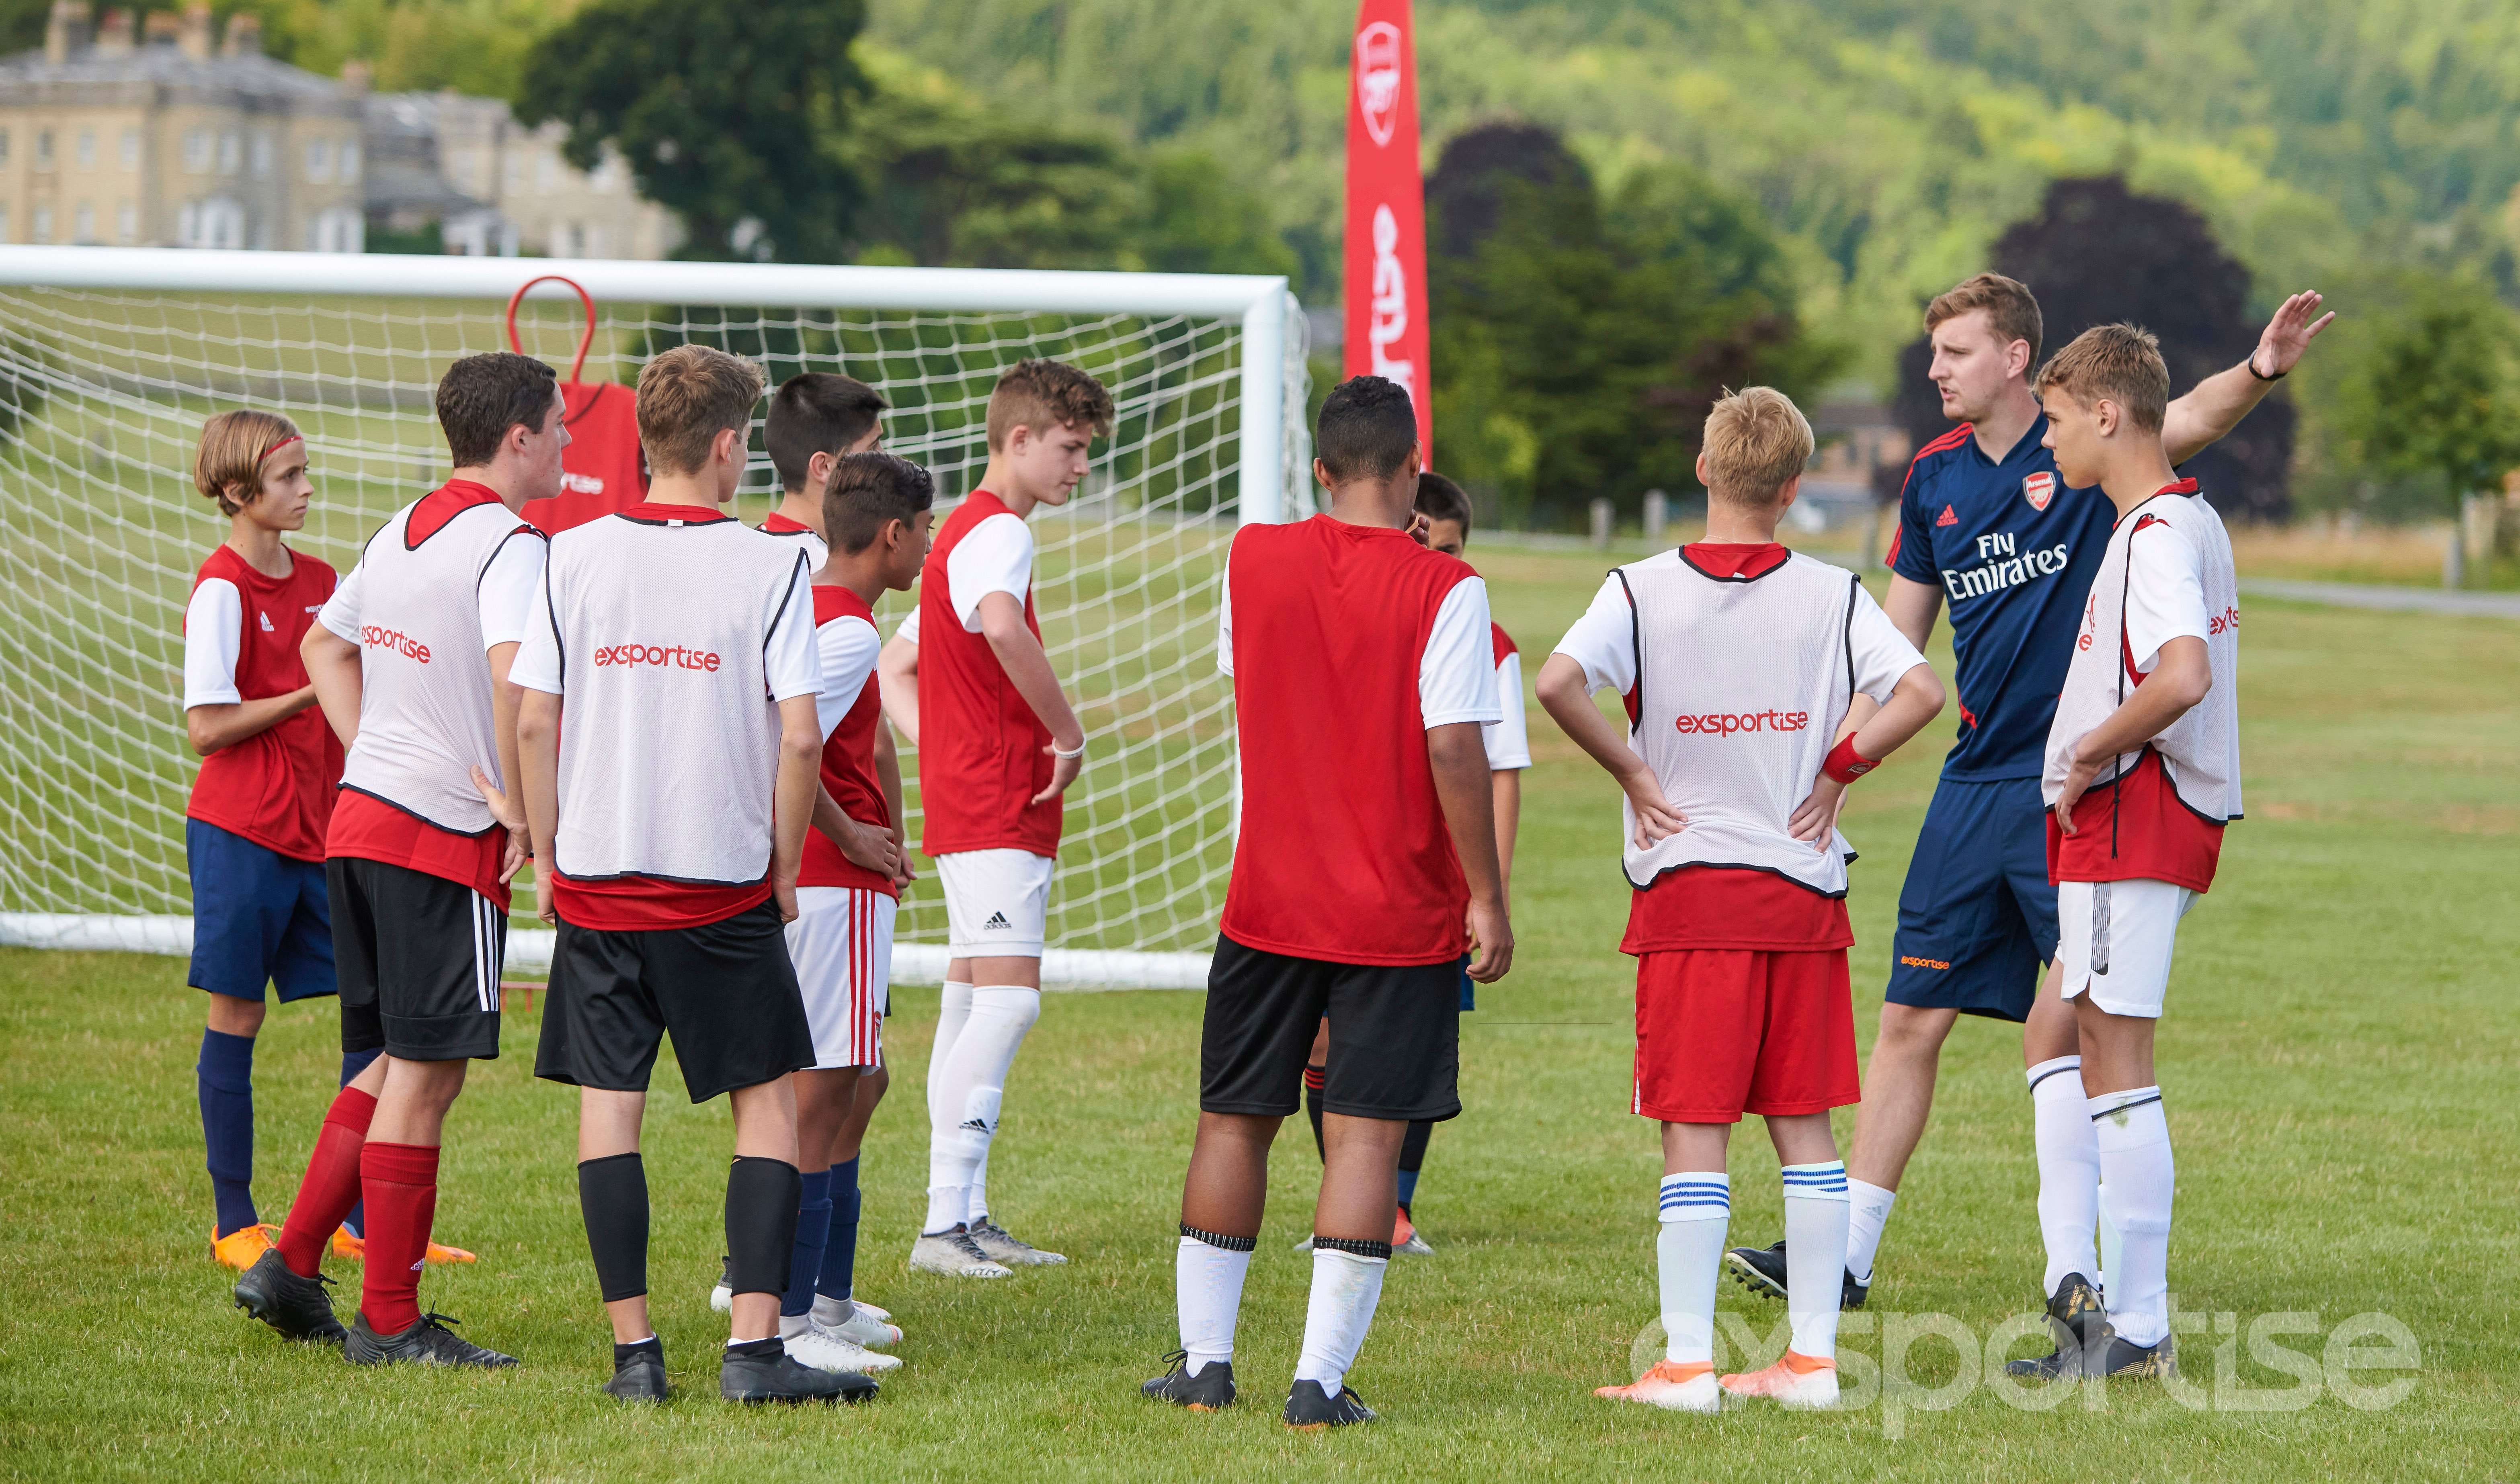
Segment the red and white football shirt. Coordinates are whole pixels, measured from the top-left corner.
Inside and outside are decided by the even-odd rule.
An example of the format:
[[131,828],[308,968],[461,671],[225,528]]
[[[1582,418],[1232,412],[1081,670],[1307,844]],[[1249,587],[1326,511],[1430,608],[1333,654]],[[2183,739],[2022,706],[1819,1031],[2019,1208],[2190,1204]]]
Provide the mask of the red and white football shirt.
[[774,842],[772,813],[781,731],[777,701],[819,695],[822,680],[814,643],[813,599],[803,554],[714,510],[673,503],[645,503],[555,537],[525,640],[511,670],[514,684],[562,697],[558,821],[552,872],[558,914],[572,926],[608,930],[648,930],[704,925],[745,912],[768,898]]
[[[876,767],[877,728],[883,723],[875,668],[881,642],[871,607],[846,586],[817,583],[812,588],[822,681],[817,707],[826,737],[821,767],[821,785],[850,819],[885,832],[892,826],[889,808]],[[820,831],[808,831],[799,880],[800,886],[864,888],[898,898],[898,888],[890,878],[853,863]]]
[[1234,678],[1242,810],[1221,931],[1248,948],[1325,962],[1405,966],[1450,962],[1463,954],[1468,891],[1436,793],[1423,734],[1434,726],[1501,720],[1485,585],[1465,562],[1420,546],[1405,532],[1315,517],[1297,523],[1241,527],[1230,551],[1220,616],[1219,667]]
[[1626,851],[1635,892],[1622,951],[1634,954],[1689,949],[1771,952],[1843,949],[1853,942],[1844,903],[1844,841],[1821,852],[1789,836],[1785,820],[1813,786],[1853,690],[1882,700],[1921,657],[1847,572],[1792,554],[1776,543],[1698,543],[1622,568],[1606,580],[1588,609],[1555,648],[1584,667],[1589,690],[1617,690],[1635,726],[1631,743],[1655,766],[1669,799],[1693,825],[1649,852]]
[[1531,767],[1526,717],[1523,701],[1521,665],[1517,647],[1502,627],[1491,623],[1496,687],[1501,720],[1481,728],[1491,771],[1518,771]]
[[648,472],[636,424],[634,389],[614,383],[562,383],[561,388],[567,411],[562,417],[572,440],[562,452],[562,492],[558,498],[528,502],[520,513],[525,519],[548,533],[558,533],[644,501],[648,487]]
[[2211,885],[2227,822],[2242,816],[2236,696],[2238,603],[2234,565],[2227,530],[2193,478],[2182,478],[2117,519],[2093,582],[2050,732],[2043,789],[2052,807],[2083,738],[2114,712],[2158,666],[2161,649],[2175,637],[2203,641],[2212,677],[2207,697],[2140,749],[2112,759],[2075,805],[2076,834],[2066,837],[2049,815],[2048,873],[2054,881],[2159,879],[2204,893]]
[[965,500],[939,527],[922,570],[916,628],[906,624],[902,635],[919,645],[920,786],[923,822],[922,848],[931,856],[1007,847],[1055,858],[1062,830],[1062,800],[1031,802],[1052,781],[1051,733],[1011,682],[981,629],[979,603],[989,592],[1004,592],[1021,601],[1025,622],[1037,639],[1041,632],[1031,594],[1032,536],[1028,526],[992,493],[981,489]]
[[[337,584],[338,572],[319,559],[292,551],[290,575],[276,579],[258,572],[232,549],[222,544],[202,564],[188,602],[185,619],[185,708],[273,697],[308,684],[298,645]],[[204,757],[188,802],[187,815],[295,860],[320,863],[343,759],[341,745],[318,707],[311,705],[255,736]]]
[[476,765],[502,788],[512,787],[499,763],[488,650],[524,640],[549,543],[543,533],[509,512],[496,491],[473,481],[455,480],[396,513],[372,538],[318,618],[328,630],[360,648],[362,670],[360,727],[346,764],[328,842],[328,855],[383,862],[465,884],[506,909],[511,896],[502,867],[507,838],[470,780]]
[[757,529],[766,534],[794,543],[806,552],[813,570],[818,571],[828,562],[829,543],[812,527],[774,510]]

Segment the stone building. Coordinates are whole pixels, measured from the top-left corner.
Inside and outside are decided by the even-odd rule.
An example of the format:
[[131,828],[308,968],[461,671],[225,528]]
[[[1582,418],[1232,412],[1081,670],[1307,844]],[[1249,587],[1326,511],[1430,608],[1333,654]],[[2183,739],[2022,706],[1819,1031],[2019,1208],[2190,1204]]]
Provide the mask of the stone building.
[[108,11],[94,26],[84,0],[57,0],[43,49],[0,60],[0,242],[361,251],[365,223],[362,100],[353,88],[263,56],[258,19],[237,14],[215,41],[209,8],[196,2],[181,15],[153,13],[138,35],[127,11]]
[[[447,251],[483,255],[531,254],[562,258],[664,258],[681,241],[679,223],[669,211],[637,196],[628,169],[609,147],[593,172],[578,171],[562,157],[566,128],[554,120],[529,129],[517,122],[505,101],[443,92],[378,94],[368,100],[368,135],[373,156],[398,163],[381,170],[368,202],[371,223],[385,231],[410,232],[424,220],[436,220]],[[423,179],[422,160],[434,179]]]

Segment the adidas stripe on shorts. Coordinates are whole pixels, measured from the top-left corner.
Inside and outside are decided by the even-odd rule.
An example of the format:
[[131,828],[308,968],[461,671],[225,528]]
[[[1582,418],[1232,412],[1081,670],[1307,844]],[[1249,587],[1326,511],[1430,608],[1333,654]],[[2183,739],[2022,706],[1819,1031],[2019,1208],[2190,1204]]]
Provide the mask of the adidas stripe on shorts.
[[950,952],[955,958],[1041,957],[1044,949],[1047,901],[1053,866],[1052,858],[1016,848],[999,848],[940,854],[934,859],[948,911]]
[[798,917],[784,928],[814,1041],[817,1069],[881,1066],[880,1024],[888,1006],[888,974],[898,902],[892,895],[867,888],[805,886],[797,889]]
[[2094,1004],[2111,1014],[2154,1018],[2162,1015],[2179,922],[2200,897],[2195,891],[2164,880],[2140,878],[2101,882],[2069,881],[2058,883],[2060,996],[2069,1000],[2088,990]]
[[337,856],[326,863],[344,1052],[379,1050],[403,1060],[495,1059],[499,1053],[501,1007],[500,980],[508,928],[507,913],[484,895],[459,882],[384,862]]

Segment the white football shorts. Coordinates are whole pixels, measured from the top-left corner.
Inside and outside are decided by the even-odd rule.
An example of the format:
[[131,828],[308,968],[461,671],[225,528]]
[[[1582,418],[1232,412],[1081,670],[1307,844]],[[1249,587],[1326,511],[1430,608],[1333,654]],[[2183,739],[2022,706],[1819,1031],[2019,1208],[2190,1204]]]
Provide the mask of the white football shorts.
[[798,917],[784,929],[813,1037],[817,1069],[881,1066],[880,1023],[888,1006],[888,978],[898,902],[891,896],[872,889],[823,886],[797,889]]
[[2063,882],[2058,884],[2060,997],[2070,1000],[2088,989],[2094,1004],[2112,1014],[2158,1018],[2162,1013],[2179,922],[2199,897],[2195,891],[2154,878],[2099,882]]
[[1017,957],[1040,958],[1044,950],[1047,903],[1054,862],[1051,858],[1012,847],[943,854],[934,858],[949,918],[949,951],[954,958]]

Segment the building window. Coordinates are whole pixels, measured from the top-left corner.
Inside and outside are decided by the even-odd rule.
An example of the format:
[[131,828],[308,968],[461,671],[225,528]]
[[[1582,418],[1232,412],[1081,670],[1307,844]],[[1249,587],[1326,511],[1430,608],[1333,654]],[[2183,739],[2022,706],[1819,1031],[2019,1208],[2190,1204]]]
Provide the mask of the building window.
[[0,203],[0,245],[12,241],[10,230],[10,215],[6,203]]
[[9,163],[10,154],[10,131],[0,128],[0,167],[4,167]]
[[97,162],[97,144],[95,131],[91,129],[81,129],[76,136],[75,153],[77,168],[84,172],[95,170]]
[[136,204],[127,202],[120,204],[117,209],[117,241],[125,247],[137,244],[139,216]]
[[274,150],[272,139],[268,133],[258,131],[251,137],[249,154],[251,173],[258,178],[267,178],[273,173]]
[[356,184],[359,180],[362,166],[361,146],[357,140],[343,140],[339,146],[338,176],[343,184]]
[[180,247],[197,248],[242,248],[245,245],[245,212],[242,203],[227,198],[212,198],[204,201],[184,203],[178,210],[177,239]]
[[327,137],[307,141],[304,151],[304,176],[308,182],[329,182],[334,172],[334,152],[333,141]]
[[309,224],[307,246],[310,250],[331,253],[355,253],[363,250],[364,216],[357,210],[346,206],[335,206],[323,211]]
[[51,129],[38,129],[36,135],[34,168],[38,171],[51,171],[54,167],[54,137]]
[[538,195],[550,195],[558,188],[560,174],[560,163],[555,153],[549,150],[538,150],[535,156],[536,181],[536,191]]
[[604,258],[609,256],[608,234],[606,229],[598,224],[582,228],[580,247],[581,255],[588,258]]
[[79,202],[73,210],[73,241],[82,244],[93,243],[96,239],[96,224],[94,204],[88,202]]
[[234,131],[225,131],[220,134],[218,140],[218,169],[220,174],[233,176],[239,173],[243,161],[242,142],[239,134]]
[[34,207],[32,215],[33,234],[31,241],[37,244],[50,244],[53,238],[53,208],[48,204],[39,204]]
[[512,197],[524,195],[526,181],[526,159],[522,151],[509,151],[505,158],[504,194]]
[[211,136],[208,130],[197,127],[187,130],[183,136],[182,149],[183,166],[188,173],[204,174],[209,170],[211,161]]
[[135,128],[126,128],[121,131],[119,143],[119,154],[121,168],[127,172],[136,171],[140,168],[142,144],[140,131]]

